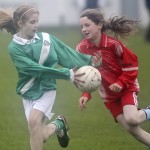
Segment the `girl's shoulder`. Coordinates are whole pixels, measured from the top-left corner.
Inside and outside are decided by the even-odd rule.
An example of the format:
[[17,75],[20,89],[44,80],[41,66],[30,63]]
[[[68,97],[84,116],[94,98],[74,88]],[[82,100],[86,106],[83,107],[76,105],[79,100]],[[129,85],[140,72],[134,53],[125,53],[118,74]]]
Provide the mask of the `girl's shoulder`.
[[86,46],[87,48],[87,40],[85,39],[83,39],[77,44],[76,49],[78,50],[85,49]]
[[107,35],[107,40],[109,47],[110,45],[114,46],[118,45],[122,45],[122,42],[119,40],[113,37]]
[[8,50],[13,50],[19,47],[17,43],[12,40],[8,45]]

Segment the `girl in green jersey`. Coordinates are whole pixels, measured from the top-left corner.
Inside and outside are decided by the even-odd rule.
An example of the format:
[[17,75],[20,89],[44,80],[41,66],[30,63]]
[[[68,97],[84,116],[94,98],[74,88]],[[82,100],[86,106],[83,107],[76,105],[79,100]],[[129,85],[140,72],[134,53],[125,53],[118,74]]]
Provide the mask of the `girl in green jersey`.
[[[56,94],[56,79],[61,79],[70,80],[75,83],[79,82],[74,74],[76,69],[71,69],[75,67],[75,66],[80,67],[86,65],[100,65],[101,61],[101,55],[96,53],[96,56],[84,55],[77,52],[52,35],[47,33],[37,33],[38,24],[39,18],[39,11],[32,6],[21,6],[13,12],[13,15],[12,15],[6,11],[0,11],[0,28],[1,30],[5,29],[14,36],[8,47],[8,51],[17,70],[19,79],[17,84],[16,91],[23,99],[23,103],[26,117],[28,122],[28,126],[30,135],[30,142],[31,150],[43,150],[43,143],[54,133],[56,132],[59,143],[62,147],[67,147],[69,142],[69,138],[67,133],[68,129],[66,121],[64,116],[59,116],[52,122],[48,124],[45,122],[46,118],[51,119],[53,114],[51,111],[55,100]],[[55,68],[58,64],[62,66],[62,68]]]

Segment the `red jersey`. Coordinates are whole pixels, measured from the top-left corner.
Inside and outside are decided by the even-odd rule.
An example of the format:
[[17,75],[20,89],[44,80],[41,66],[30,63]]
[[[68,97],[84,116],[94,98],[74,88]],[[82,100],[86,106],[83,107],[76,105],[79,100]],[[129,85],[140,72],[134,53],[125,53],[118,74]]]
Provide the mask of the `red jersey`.
[[[138,61],[137,57],[132,51],[127,48],[119,41],[102,33],[101,40],[98,46],[97,46],[92,43],[87,39],[83,39],[77,46],[77,51],[86,54],[94,55],[95,52],[101,52],[102,58],[102,65],[98,68],[101,74],[102,78],[102,83],[100,87],[99,88],[99,93],[102,99],[106,102],[112,100],[116,100],[120,99],[123,94],[128,91],[133,91],[138,92],[139,90],[139,85],[137,80],[138,68]],[[123,88],[121,92],[117,93],[110,91],[109,86],[114,83],[116,83],[119,85]],[[90,94],[84,93],[82,94],[85,95],[89,98],[90,98]]]

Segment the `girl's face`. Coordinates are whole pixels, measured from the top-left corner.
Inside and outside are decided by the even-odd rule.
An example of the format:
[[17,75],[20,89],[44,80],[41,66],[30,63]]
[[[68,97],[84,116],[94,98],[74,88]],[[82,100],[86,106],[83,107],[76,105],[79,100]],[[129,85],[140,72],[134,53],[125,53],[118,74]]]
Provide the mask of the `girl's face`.
[[82,30],[82,34],[83,34],[85,38],[91,41],[94,41],[100,38],[101,34],[101,32],[102,24],[97,24],[99,25],[96,24],[91,20],[86,17],[82,17],[81,19],[80,17],[80,22]]
[[33,13],[35,14],[30,15],[28,20],[25,22],[19,21],[18,23],[19,29],[19,33],[18,33],[20,37],[26,39],[30,39],[28,40],[32,39],[37,31],[39,18],[39,14],[37,13]]

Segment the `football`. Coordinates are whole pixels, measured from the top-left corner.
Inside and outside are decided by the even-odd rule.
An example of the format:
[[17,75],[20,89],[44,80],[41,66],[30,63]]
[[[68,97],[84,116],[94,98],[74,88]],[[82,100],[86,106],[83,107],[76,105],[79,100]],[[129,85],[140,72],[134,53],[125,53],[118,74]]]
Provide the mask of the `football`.
[[78,80],[83,81],[85,82],[80,82],[77,84],[76,85],[77,88],[83,92],[90,92],[90,93],[98,89],[98,88],[101,84],[101,75],[99,71],[97,71],[99,70],[91,66],[84,66],[80,68],[76,71],[75,75],[85,73],[82,76],[78,77],[76,77]]

